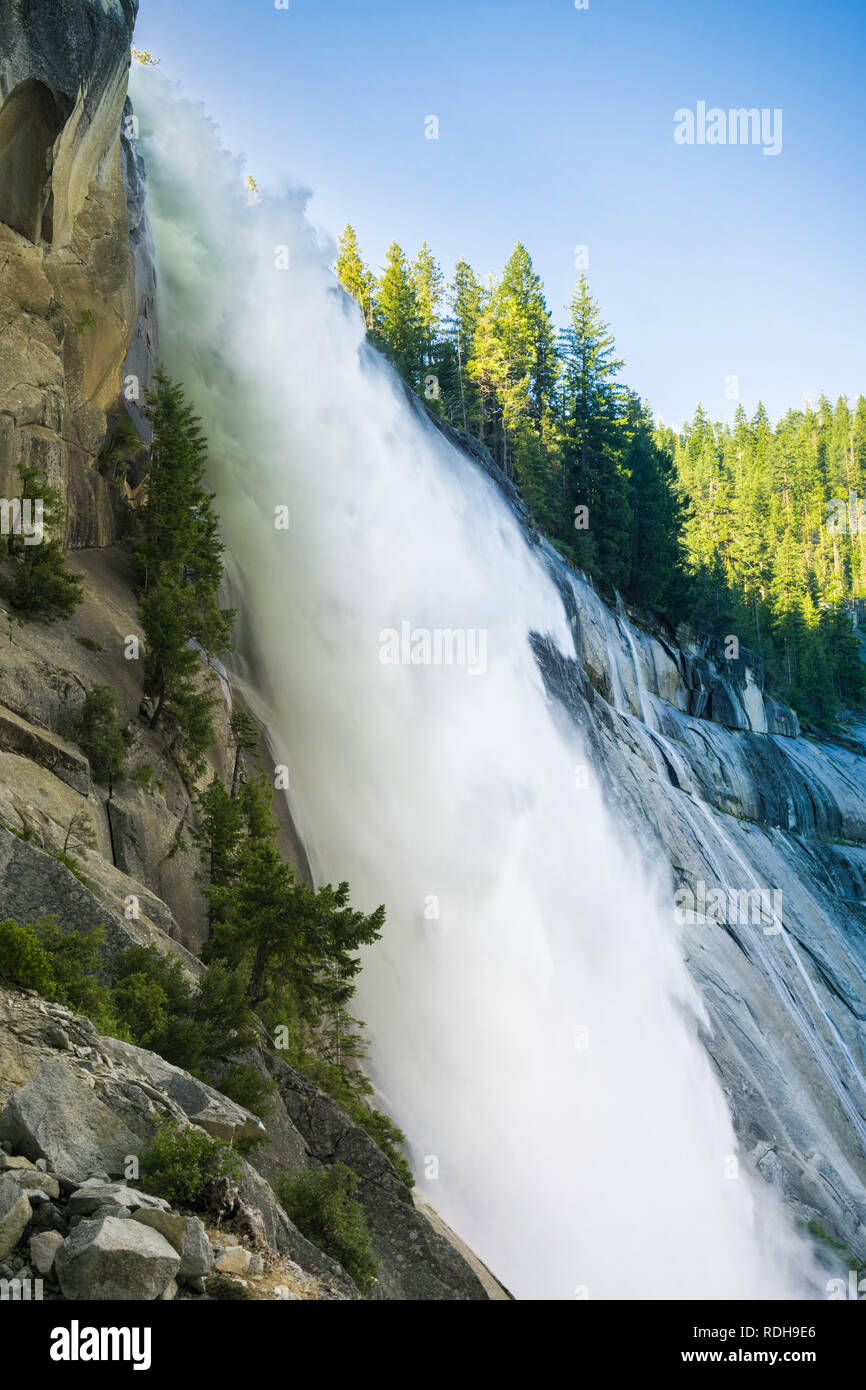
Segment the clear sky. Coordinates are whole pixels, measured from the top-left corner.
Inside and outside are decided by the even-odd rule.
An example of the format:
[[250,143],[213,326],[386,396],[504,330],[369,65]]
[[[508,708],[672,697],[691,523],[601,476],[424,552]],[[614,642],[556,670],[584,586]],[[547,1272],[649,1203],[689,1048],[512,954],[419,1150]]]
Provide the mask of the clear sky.
[[[161,70],[212,113],[229,148],[244,154],[258,183],[276,192],[285,185],[311,190],[310,217],[326,236],[353,222],[366,260],[378,267],[392,238],[412,256],[426,238],[448,274],[462,255],[481,273],[500,268],[518,238],[525,243],[543,280],[555,321],[562,322],[575,279],[575,246],[588,247],[590,284],[616,334],[625,378],[666,421],[680,423],[701,399],[714,419],[730,417],[734,376],[747,412],[762,398],[772,417],[823,389],[829,395],[866,393],[866,99],[866,0],[592,0],[580,11],[571,0],[289,0],[289,9],[277,9],[273,0],[141,0],[135,43],[160,58]],[[675,144],[675,111],[713,106],[782,109],[782,153],[766,156],[760,146]],[[438,116],[439,140],[425,139],[425,119]]]

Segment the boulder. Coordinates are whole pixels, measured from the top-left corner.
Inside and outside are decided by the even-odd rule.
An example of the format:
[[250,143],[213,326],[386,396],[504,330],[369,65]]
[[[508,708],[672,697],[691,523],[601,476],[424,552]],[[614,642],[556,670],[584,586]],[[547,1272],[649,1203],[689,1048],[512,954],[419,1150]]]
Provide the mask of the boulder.
[[240,1246],[231,1246],[223,1249],[217,1253],[215,1261],[216,1269],[222,1273],[242,1275],[249,1271],[251,1262],[251,1252],[244,1247]]
[[139,1153],[143,1142],[128,1129],[121,1119],[98,1098],[89,1082],[65,1060],[51,1058],[41,1062],[31,1080],[12,1095],[0,1116],[0,1137],[10,1140],[15,1149],[32,1159],[45,1158],[51,1169],[72,1176],[84,1176],[98,1161],[117,1171],[122,1171],[127,1157]]
[[48,1275],[52,1270],[57,1252],[63,1243],[63,1236],[54,1231],[48,1231],[31,1236],[29,1246],[31,1263],[40,1275]]
[[16,1184],[5,1178],[0,1178],[0,1260],[5,1259],[18,1244],[31,1218],[31,1207],[27,1197]]
[[0,1151],[0,1175],[8,1175],[13,1171],[20,1171],[25,1170],[36,1171],[35,1166],[30,1160],[22,1156],[18,1156],[10,1155]]
[[168,1211],[168,1203],[163,1199],[138,1190],[123,1183],[103,1183],[95,1181],[84,1185],[70,1196],[67,1207],[67,1212],[70,1217],[83,1217],[90,1216],[104,1206],[110,1206],[130,1214],[141,1209]]
[[56,1199],[60,1196],[60,1187],[58,1181],[52,1174],[41,1172],[34,1168],[28,1169],[19,1168],[7,1172],[4,1176],[24,1190],[28,1192],[38,1191],[44,1194],[47,1198]]
[[108,1055],[133,1072],[137,1072],[156,1088],[175,1102],[191,1121],[213,1136],[234,1143],[243,1138],[263,1135],[264,1127],[256,1116],[203,1082],[151,1052],[115,1039],[103,1039],[103,1046]]
[[180,1256],[159,1232],[133,1220],[122,1220],[109,1216],[95,1221],[83,1220],[62,1244],[55,1257],[55,1270],[62,1292],[67,1299],[116,1301],[125,1300],[151,1301],[161,1298],[171,1284],[180,1267]]
[[204,1291],[204,1280],[214,1269],[214,1254],[202,1223],[198,1218],[174,1212],[141,1208],[133,1214],[133,1219],[158,1231],[173,1247],[182,1259],[176,1279],[200,1292]]

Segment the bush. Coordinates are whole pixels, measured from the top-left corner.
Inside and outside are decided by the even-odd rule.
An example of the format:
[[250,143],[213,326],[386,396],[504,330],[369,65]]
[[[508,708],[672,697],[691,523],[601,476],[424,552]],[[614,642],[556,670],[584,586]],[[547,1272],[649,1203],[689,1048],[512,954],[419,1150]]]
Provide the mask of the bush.
[[105,929],[99,926],[88,932],[62,928],[53,914],[34,922],[31,929],[48,956],[56,985],[56,1001],[88,1017],[100,1032],[116,1035],[120,1032],[109,988],[99,982],[98,973],[101,968]]
[[140,1156],[141,1180],[147,1191],[168,1200],[171,1204],[203,1205],[212,1184],[223,1178],[238,1179],[241,1173],[239,1161],[230,1147],[223,1140],[213,1140],[201,1131],[173,1120],[164,1120],[159,1123],[152,1139]]
[[20,487],[19,499],[24,517],[30,511],[31,523],[35,528],[36,508],[42,505],[42,534],[37,543],[28,543],[29,538],[22,533],[11,532],[7,539],[7,552],[12,572],[0,580],[0,589],[20,621],[37,616],[49,622],[69,617],[82,600],[83,578],[66,568],[61,540],[56,537],[62,533],[63,511],[59,492],[49,484],[45,475],[37,466],[19,465]]
[[90,762],[91,770],[96,781],[109,784],[122,775],[124,750],[123,733],[119,718],[116,695],[111,687],[105,684],[94,686],[87,694],[83,704],[69,724],[69,732],[76,740]]
[[58,541],[44,540],[41,544],[26,551],[8,579],[2,583],[2,592],[20,619],[39,617],[49,622],[70,617],[82,600],[82,579],[66,568],[62,547]]
[[56,991],[56,983],[50,957],[31,928],[18,926],[12,919],[0,920],[0,979],[14,986],[36,990],[46,999],[53,999]]
[[127,976],[114,987],[115,1006],[120,1017],[138,1044],[146,1046],[164,1033],[168,1021],[167,998],[159,983],[141,972]]
[[273,1180],[273,1188],[280,1204],[306,1238],[342,1265],[362,1293],[370,1293],[377,1282],[378,1261],[374,1253],[363,1207],[353,1196],[360,1183],[359,1177],[343,1163],[336,1163],[330,1169],[304,1170],[293,1177],[284,1173]]
[[130,774],[130,779],[145,790],[149,792],[154,773],[154,767],[150,764],[145,764]]
[[113,975],[116,987],[130,976],[141,975],[156,983],[165,995],[169,1014],[175,1014],[188,1011],[191,1005],[191,992],[180,962],[174,957],[161,954],[154,946],[134,946],[120,953],[114,962]]
[[276,1089],[276,1084],[252,1066],[246,1063],[239,1062],[232,1065],[220,1076],[212,1082],[221,1093],[261,1118],[267,1116],[273,1108],[270,1099]]
[[87,881],[80,869],[77,861],[70,856],[63,850],[56,852],[53,857],[63,864],[73,874],[75,878],[85,886],[88,886]]

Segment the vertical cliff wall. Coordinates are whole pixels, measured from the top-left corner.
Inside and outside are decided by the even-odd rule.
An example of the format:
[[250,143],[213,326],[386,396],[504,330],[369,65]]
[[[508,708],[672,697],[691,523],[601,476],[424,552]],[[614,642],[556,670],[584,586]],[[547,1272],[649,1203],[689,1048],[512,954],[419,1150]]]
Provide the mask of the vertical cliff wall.
[[[124,117],[131,37],[138,0],[7,0],[0,12],[0,496],[14,492],[19,462],[39,465],[66,502],[66,544],[75,548],[107,545],[118,533],[120,492],[100,471],[100,457],[125,379],[133,372],[140,381],[126,388],[133,396],[143,390],[152,367],[155,337],[146,309],[148,271],[138,164],[128,137],[135,126]],[[131,344],[135,347],[129,368],[125,364]]]

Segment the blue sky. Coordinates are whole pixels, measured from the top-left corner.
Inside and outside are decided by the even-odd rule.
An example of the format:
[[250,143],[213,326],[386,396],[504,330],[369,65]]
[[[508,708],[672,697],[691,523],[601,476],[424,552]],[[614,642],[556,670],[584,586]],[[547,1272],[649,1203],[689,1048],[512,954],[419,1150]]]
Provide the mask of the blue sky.
[[[820,389],[830,395],[866,393],[866,183],[862,171],[866,140],[866,3],[862,0],[590,0],[586,11],[565,0],[295,0],[283,11],[267,0],[142,0],[135,42],[159,58],[162,71],[208,108],[229,147],[243,154],[260,186],[309,188],[311,218],[327,235],[353,222],[366,259],[378,267],[392,238],[412,256],[426,238],[448,273],[461,255],[481,273],[500,268],[518,238],[526,244],[543,279],[555,321],[561,322],[575,280],[574,247],[589,247],[589,282],[616,334],[626,380],[668,421],[680,423],[700,399],[715,419],[731,416],[731,376],[749,413],[761,398],[773,417]],[[774,158],[755,146],[680,146],[674,142],[674,113],[703,101],[710,107],[782,108],[782,151]],[[425,117],[439,118],[439,140],[425,140]]]

